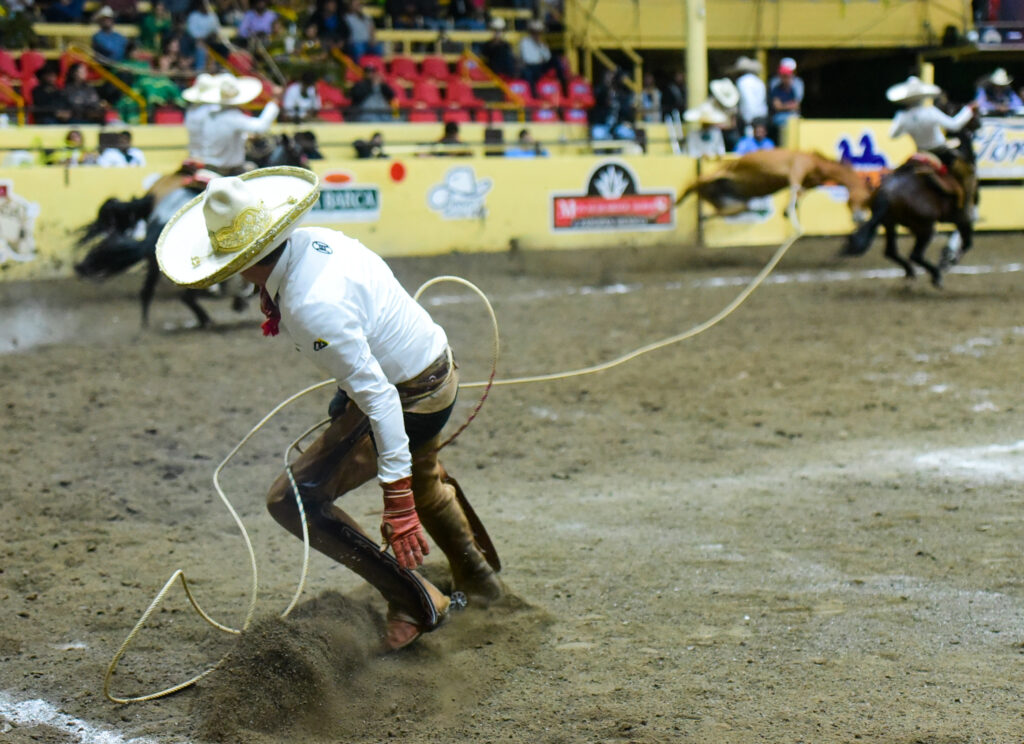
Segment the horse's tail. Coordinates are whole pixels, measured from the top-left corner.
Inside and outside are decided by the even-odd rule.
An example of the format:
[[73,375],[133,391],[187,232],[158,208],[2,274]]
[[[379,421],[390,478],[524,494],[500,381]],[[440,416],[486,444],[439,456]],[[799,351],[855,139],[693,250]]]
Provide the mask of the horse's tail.
[[154,205],[154,198],[151,193],[138,198],[124,201],[114,198],[109,198],[101,205],[95,220],[79,229],[79,244],[84,244],[104,234],[132,230],[139,220],[145,220],[152,212]]
[[122,273],[145,258],[155,250],[156,240],[147,234],[146,239],[138,240],[122,233],[111,233],[93,246],[82,260],[73,267],[81,278],[104,279]]
[[841,252],[843,256],[857,256],[864,255],[870,247],[876,235],[878,229],[889,211],[889,200],[883,191],[879,191],[873,201],[871,218],[849,236]]

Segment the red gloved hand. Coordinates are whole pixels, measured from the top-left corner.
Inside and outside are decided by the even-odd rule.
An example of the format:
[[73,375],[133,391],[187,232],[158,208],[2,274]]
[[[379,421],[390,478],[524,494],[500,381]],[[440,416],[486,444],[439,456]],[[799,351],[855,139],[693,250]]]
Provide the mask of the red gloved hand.
[[393,549],[396,560],[402,567],[410,570],[419,567],[423,562],[423,556],[429,553],[429,548],[418,516],[415,509],[413,493],[411,489],[411,477],[407,477],[391,483],[383,483],[384,503],[381,532],[384,539]]

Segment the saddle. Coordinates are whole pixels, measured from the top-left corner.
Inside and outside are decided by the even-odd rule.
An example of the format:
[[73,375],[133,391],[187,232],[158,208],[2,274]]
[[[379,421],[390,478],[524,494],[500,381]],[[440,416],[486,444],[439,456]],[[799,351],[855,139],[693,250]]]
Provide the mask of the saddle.
[[957,179],[936,155],[926,152],[917,152],[906,161],[905,166],[910,168],[915,175],[922,176],[942,193],[957,199],[958,204],[962,203],[964,196],[963,188]]

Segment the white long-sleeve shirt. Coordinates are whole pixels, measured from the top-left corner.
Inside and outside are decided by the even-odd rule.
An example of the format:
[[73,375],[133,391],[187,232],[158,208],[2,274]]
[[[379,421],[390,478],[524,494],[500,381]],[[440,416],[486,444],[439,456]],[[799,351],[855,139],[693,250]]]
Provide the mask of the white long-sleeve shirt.
[[752,73],[747,73],[736,79],[736,85],[740,95],[738,111],[741,118],[747,124],[758,118],[766,118],[768,113],[767,88],[763,79]]
[[378,452],[378,476],[381,482],[393,482],[411,474],[411,460],[401,404],[395,384],[415,378],[443,353],[448,343],[445,333],[399,283],[385,262],[359,241],[327,228],[299,228],[293,233],[265,285],[280,310],[282,324],[300,352],[324,373],[334,378],[360,410],[369,418]]
[[890,132],[890,138],[895,138],[903,134],[909,134],[913,139],[918,151],[927,151],[946,144],[946,132],[957,132],[971,120],[973,113],[970,107],[964,107],[952,118],[933,106],[922,104],[897,113],[893,121]]
[[278,117],[279,107],[275,102],[269,102],[258,117],[251,117],[234,107],[214,107],[205,111],[197,111],[190,126],[186,117],[186,125],[189,135],[189,155],[205,163],[221,169],[240,168],[246,161],[245,144],[250,135],[268,131]]
[[186,112],[184,122],[189,137],[188,150],[188,156],[192,159],[202,160],[204,145],[203,140],[206,126],[210,113],[220,108],[215,104],[198,104],[190,107]]

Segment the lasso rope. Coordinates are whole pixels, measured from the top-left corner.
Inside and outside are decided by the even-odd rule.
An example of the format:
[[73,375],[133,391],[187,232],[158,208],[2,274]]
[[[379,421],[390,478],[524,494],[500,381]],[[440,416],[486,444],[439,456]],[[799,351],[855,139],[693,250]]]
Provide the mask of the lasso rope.
[[[248,604],[241,628],[235,628],[218,622],[205,611],[194,596],[183,569],[176,570],[153,599],[112,658],[104,677],[103,693],[112,702],[124,704],[158,699],[190,687],[220,667],[229,656],[230,651],[209,668],[185,681],[153,693],[132,697],[120,697],[110,692],[112,677],[120,661],[137,635],[163,600],[173,584],[180,579],[187,598],[200,617],[218,630],[238,636],[249,627],[255,610],[258,592],[258,571],[255,553],[247,530],[221,487],[219,480],[220,473],[249,440],[283,409],[311,392],[336,383],[335,379],[327,379],[307,387],[282,401],[258,422],[218,465],[213,474],[214,487],[241,533],[249,559],[251,575]],[[459,384],[466,388],[485,388],[484,393],[465,423],[440,446],[445,447],[468,426],[481,410],[492,386],[522,384],[563,379],[605,371],[645,354],[691,338],[709,329],[729,316],[761,285],[802,233],[797,232],[780,246],[761,270],[727,306],[711,318],[682,333],[642,347],[605,363],[563,372],[499,380],[495,379],[500,343],[496,315],[490,302],[480,289],[467,280],[452,276],[440,276],[425,282],[413,296],[417,301],[425,290],[441,282],[460,283],[477,293],[484,302],[492,322],[493,334],[492,365],[488,380]],[[285,617],[294,609],[303,593],[308,572],[310,546],[304,508],[290,465],[290,454],[302,440],[329,421],[325,419],[305,431],[286,448],[284,454],[285,469],[299,510],[303,533],[303,555],[299,581],[291,600],[280,616]]]

